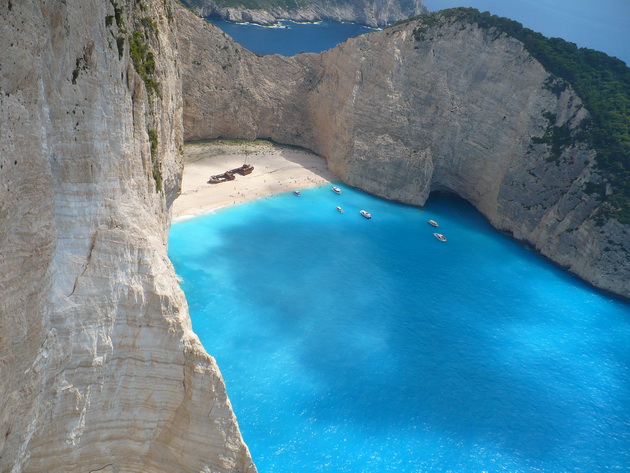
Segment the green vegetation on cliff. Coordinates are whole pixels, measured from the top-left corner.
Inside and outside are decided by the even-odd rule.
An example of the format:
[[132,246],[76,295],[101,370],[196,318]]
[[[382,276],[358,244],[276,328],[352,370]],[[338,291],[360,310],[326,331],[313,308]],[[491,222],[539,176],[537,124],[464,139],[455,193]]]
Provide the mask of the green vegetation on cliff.
[[[415,40],[422,41],[428,38],[430,29],[445,21],[452,22],[458,21],[474,23],[485,29],[494,29],[499,33],[505,33],[521,41],[530,54],[542,64],[546,70],[570,84],[584,103],[592,118],[592,122],[584,134],[580,133],[579,138],[586,138],[597,152],[596,167],[606,181],[599,186],[590,186],[588,191],[597,193],[602,201],[602,216],[612,217],[624,223],[630,223],[630,69],[623,62],[604,53],[586,48],[579,48],[574,44],[559,38],[548,38],[525,27],[520,23],[471,8],[454,8],[418,17],[423,22],[414,31]],[[553,153],[558,154],[557,146],[569,146],[565,133],[546,137],[554,148]],[[548,89],[559,94],[566,88],[557,81],[549,81]],[[607,183],[613,191],[607,196],[605,190]]]
[[144,82],[148,93],[154,93],[159,95],[160,91],[160,85],[156,78],[156,69],[155,58],[148,45],[146,38],[146,26],[145,31],[139,30],[134,31],[129,37],[130,56],[132,60],[134,67]]
[[147,129],[150,145],[150,152],[152,164],[152,175],[155,181],[157,191],[161,192],[163,188],[163,179],[161,165],[157,155],[158,149],[158,139],[156,131],[152,129]]

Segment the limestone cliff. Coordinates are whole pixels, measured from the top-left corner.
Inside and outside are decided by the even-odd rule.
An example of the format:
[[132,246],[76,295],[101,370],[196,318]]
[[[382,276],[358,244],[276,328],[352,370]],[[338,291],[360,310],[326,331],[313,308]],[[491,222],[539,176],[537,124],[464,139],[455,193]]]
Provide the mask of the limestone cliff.
[[384,26],[428,11],[421,0],[401,0],[397,1],[385,0],[285,0],[182,0],[182,3],[191,8],[200,16],[218,18],[228,21],[257,23],[263,25],[272,25],[283,19],[301,22],[308,22],[325,20],[341,22],[349,22],[372,26]]
[[255,472],[242,440],[218,369],[192,332],[186,303],[166,253],[170,206],[179,189],[182,166],[182,100],[172,7],[169,0],[116,1],[86,0],[4,0],[0,5],[0,397],[0,472]]
[[[221,137],[238,138],[263,137],[308,148],[327,158],[329,167],[347,183],[380,196],[410,204],[422,205],[432,190],[448,190],[459,194],[478,208],[494,226],[533,246],[542,254],[600,288],[630,298],[630,228],[610,218],[603,224],[595,218],[600,203],[584,192],[586,185],[603,182],[594,165],[595,151],[578,136],[590,116],[572,89],[550,74],[529,54],[521,42],[494,29],[481,28],[474,22],[442,20],[426,24],[418,20],[355,38],[322,54],[301,54],[292,58],[276,56],[258,57],[238,46],[218,30],[183,9],[178,9],[180,51],[182,55],[185,136],[189,139]],[[545,136],[559,127],[573,135],[573,144],[558,151],[544,141]]]

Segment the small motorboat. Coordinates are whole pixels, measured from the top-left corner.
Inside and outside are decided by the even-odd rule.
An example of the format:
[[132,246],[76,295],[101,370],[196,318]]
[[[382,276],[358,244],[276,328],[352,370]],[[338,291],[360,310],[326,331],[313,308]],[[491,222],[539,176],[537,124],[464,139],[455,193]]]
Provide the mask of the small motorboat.
[[360,214],[367,219],[371,219],[372,217],[370,213],[364,210],[360,210]]
[[338,187],[333,186],[332,188],[331,186],[332,191],[336,193],[337,194],[341,194],[341,189]]
[[299,190],[295,190],[293,191],[294,195],[299,196],[301,196],[301,192]]
[[336,208],[340,213],[344,213],[344,210],[339,206],[336,207]]
[[428,220],[428,224],[434,227],[438,227],[440,225],[434,220]]
[[433,233],[434,236],[439,240],[443,242],[446,242],[447,240],[445,236],[443,234],[439,233]]

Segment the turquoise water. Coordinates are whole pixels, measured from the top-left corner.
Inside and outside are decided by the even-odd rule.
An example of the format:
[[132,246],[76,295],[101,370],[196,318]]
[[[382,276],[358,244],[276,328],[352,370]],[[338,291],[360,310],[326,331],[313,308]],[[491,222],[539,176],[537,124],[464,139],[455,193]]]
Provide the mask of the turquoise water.
[[[630,470],[630,305],[594,290],[493,229],[468,203],[449,195],[432,196],[424,209],[402,206],[344,187],[340,196],[325,188],[303,190],[301,197],[283,194],[172,225],[169,251],[189,303],[194,330],[220,366],[245,439],[261,473],[349,472],[353,473],[486,472],[602,472]],[[436,219],[449,241],[443,243],[434,238],[427,219]],[[363,208],[374,216],[368,221],[357,213]],[[337,204],[345,209],[344,215],[334,210]]]
[[373,31],[375,29],[360,25],[348,23],[339,23],[324,21],[313,23],[299,23],[288,21],[280,21],[280,27],[264,27],[252,24],[240,24],[216,20],[209,20],[214,24],[220,27],[236,41],[251,51],[263,55],[275,53],[290,56],[303,52],[311,52],[318,53],[331,48],[351,37],[354,37],[367,32]]

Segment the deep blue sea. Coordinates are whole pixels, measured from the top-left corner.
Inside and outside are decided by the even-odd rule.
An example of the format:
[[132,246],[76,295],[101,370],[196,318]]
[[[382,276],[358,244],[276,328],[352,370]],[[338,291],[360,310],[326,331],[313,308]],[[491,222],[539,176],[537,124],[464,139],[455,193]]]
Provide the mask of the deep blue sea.
[[[424,209],[391,203],[343,186],[339,196],[326,187],[302,190],[302,196],[282,194],[172,225],[168,250],[188,299],[194,329],[209,353],[217,359],[246,442],[261,473],[346,472],[350,473],[499,472],[589,473],[630,471],[630,305],[593,289],[490,227],[486,220],[466,202],[450,195],[432,195]],[[438,242],[426,220],[435,218],[449,241]],[[370,221],[359,215],[360,208],[373,213]]]
[[299,23],[288,21],[281,21],[279,27],[265,27],[253,24],[234,23],[217,20],[209,20],[214,24],[220,27],[236,41],[251,51],[263,55],[275,53],[290,56],[303,52],[313,52],[318,53],[331,48],[351,37],[354,37],[367,32],[374,31],[374,29],[360,25],[348,23],[339,23],[324,21],[313,23]]

